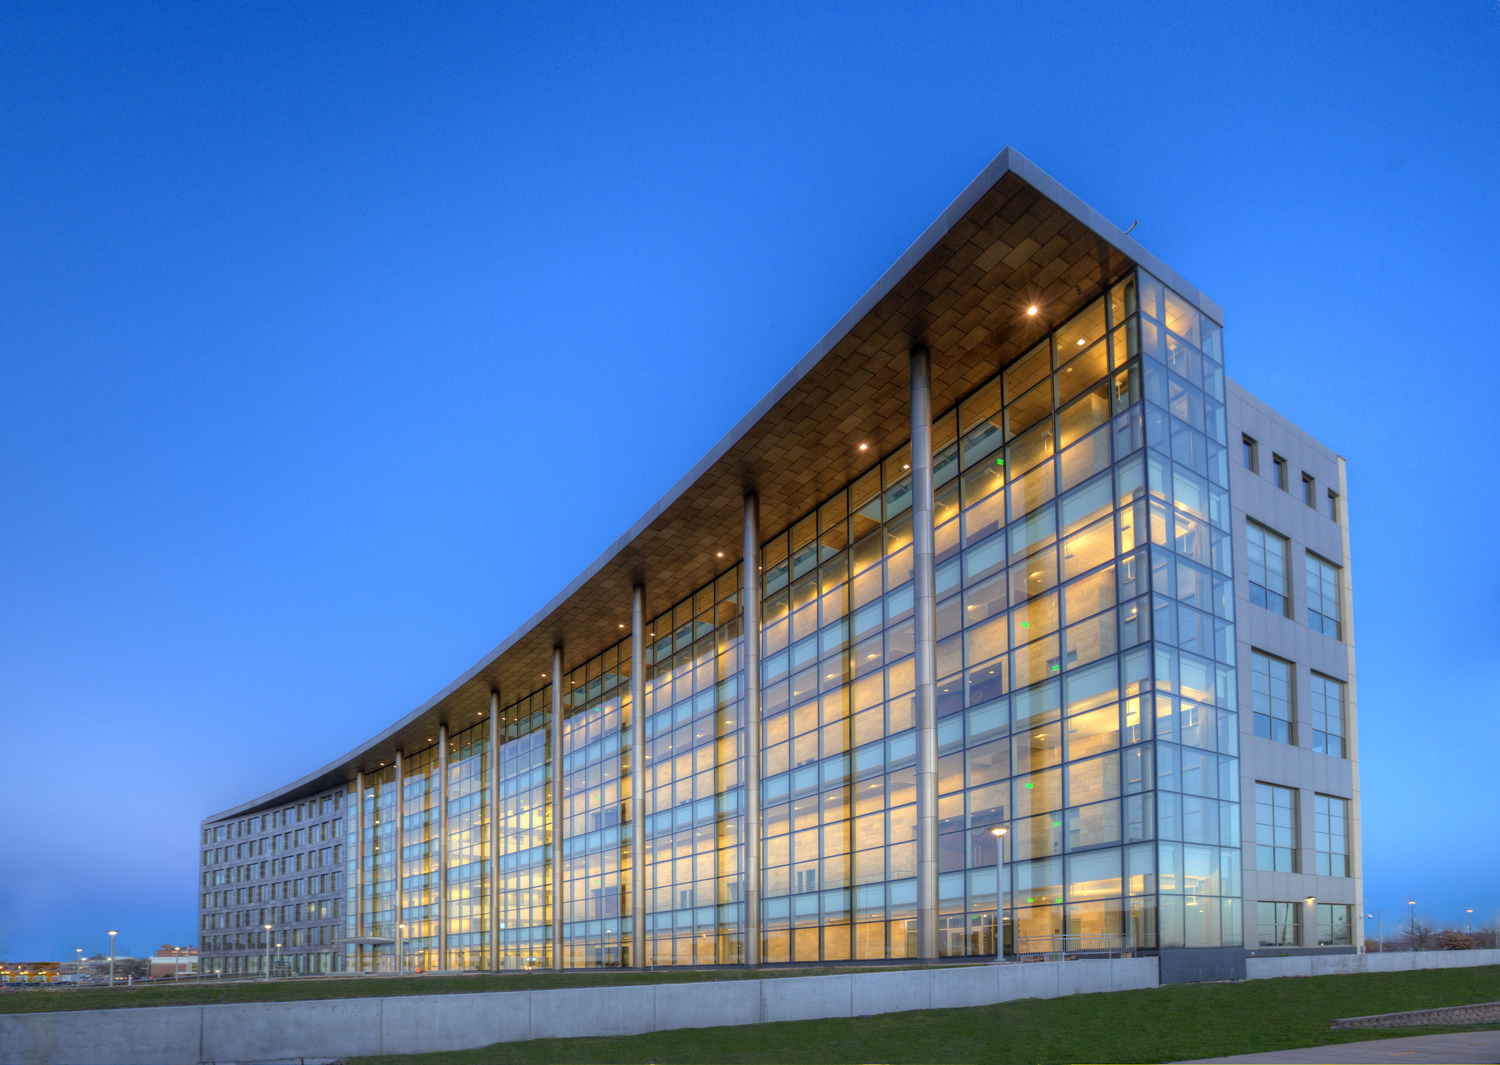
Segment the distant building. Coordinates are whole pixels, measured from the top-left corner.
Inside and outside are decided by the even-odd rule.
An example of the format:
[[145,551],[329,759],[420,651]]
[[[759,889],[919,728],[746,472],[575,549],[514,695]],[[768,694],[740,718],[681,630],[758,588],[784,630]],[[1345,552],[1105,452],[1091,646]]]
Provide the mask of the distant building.
[[[15,983],[47,983],[54,982],[64,970],[63,964],[58,962],[37,961],[35,962],[0,962],[0,982]],[[68,968],[70,972],[75,966],[69,964]]]
[[[526,624],[436,696],[349,754],[201,823],[200,931],[207,972],[299,971],[744,964],[953,958],[1087,948],[1158,953],[1163,980],[1239,978],[1254,952],[1354,951],[1362,938],[1356,726],[1345,477],[1342,459],[1226,379],[1222,308],[1029,161],[1007,148],[758,405],[653,508]],[[640,411],[640,432],[568,477],[522,521],[588,523],[591,484],[650,443],[666,408]],[[586,421],[590,404],[610,403],[576,380],[555,398]]]
[[194,976],[198,971],[197,947],[191,946],[177,947],[164,943],[148,961],[148,974],[150,978]]

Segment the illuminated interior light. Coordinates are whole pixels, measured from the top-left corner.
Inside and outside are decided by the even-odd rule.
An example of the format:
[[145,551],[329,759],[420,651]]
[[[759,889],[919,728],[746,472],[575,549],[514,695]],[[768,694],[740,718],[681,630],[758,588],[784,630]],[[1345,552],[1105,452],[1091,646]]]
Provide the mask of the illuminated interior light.
[[869,448],[867,443],[861,443],[857,449],[861,451],[865,451]]
[[1035,304],[1028,307],[1027,312],[1026,312],[1028,316],[1035,316],[1038,312],[1038,308]]
[[1086,342],[1084,338],[1080,338],[1077,342],[1077,346],[1084,346]]

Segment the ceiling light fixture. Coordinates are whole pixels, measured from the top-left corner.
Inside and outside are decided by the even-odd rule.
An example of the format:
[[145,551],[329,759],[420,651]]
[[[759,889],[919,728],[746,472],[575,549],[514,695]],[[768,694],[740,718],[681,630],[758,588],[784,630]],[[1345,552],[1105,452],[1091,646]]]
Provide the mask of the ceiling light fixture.
[[1028,316],[1035,316],[1038,312],[1038,307],[1034,304],[1029,306],[1026,312]]
[[858,450],[865,451],[869,448],[867,443],[862,443],[858,445]]

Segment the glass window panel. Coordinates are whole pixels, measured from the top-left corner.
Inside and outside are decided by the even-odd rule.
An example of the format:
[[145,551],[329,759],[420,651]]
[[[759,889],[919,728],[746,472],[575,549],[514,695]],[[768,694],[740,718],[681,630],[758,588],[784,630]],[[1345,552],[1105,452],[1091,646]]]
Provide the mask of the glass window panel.
[[1078,806],[1118,797],[1120,793],[1120,761],[1117,753],[1110,753],[1069,764],[1067,768],[1067,801],[1070,806]]
[[1003,376],[1005,395],[1008,400],[1014,400],[1040,382],[1050,378],[1052,367],[1050,341],[1043,341],[1005,370]]
[[1115,555],[1114,534],[1114,523],[1108,516],[1068,537],[1064,542],[1062,552],[1063,580],[1091,570],[1107,561]]
[[[1075,356],[1057,372],[1058,403],[1064,405],[1102,381],[1109,371],[1107,345],[1101,341],[1086,349],[1069,347],[1066,351],[1066,356]],[[1104,382],[1094,392],[1098,402],[1103,404],[1103,413],[1106,420],[1109,414],[1109,382]]]
[[1061,411],[1059,415],[1059,446],[1065,448],[1110,421],[1111,414],[1109,384],[1101,384]]
[[1252,699],[1253,723],[1255,734],[1264,738],[1290,743],[1296,743],[1293,712],[1290,665],[1284,661],[1257,651],[1252,651]]
[[1119,708],[1114,704],[1067,718],[1066,731],[1067,756],[1070,760],[1087,757],[1119,746],[1120,736]]
[[1076,352],[1082,351],[1103,337],[1106,329],[1105,312],[1106,301],[1101,298],[1070,320],[1056,334],[1060,362],[1071,359]]

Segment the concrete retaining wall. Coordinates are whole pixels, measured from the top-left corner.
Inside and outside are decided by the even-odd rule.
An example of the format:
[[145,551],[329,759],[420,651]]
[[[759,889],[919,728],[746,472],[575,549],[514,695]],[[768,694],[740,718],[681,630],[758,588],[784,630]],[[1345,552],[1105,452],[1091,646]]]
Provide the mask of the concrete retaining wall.
[[1330,1030],[1378,1029],[1423,1026],[1491,1024],[1500,1023],[1500,1001],[1463,1006],[1440,1008],[1335,1019],[1330,1024]]
[[1257,979],[1354,973],[1407,971],[1427,969],[1473,967],[1500,964],[1500,949],[1436,951],[1257,958],[1246,959],[1246,979]]
[[640,1034],[656,1030],[854,1016],[922,1009],[974,1006],[1024,998],[1052,998],[1074,994],[1158,987],[1158,960],[1146,957],[1021,964],[960,966],[875,973],[486,993],[0,1015],[0,1063],[7,1065],[193,1065],[208,1063],[328,1060],[349,1056],[458,1050],[534,1038]]

